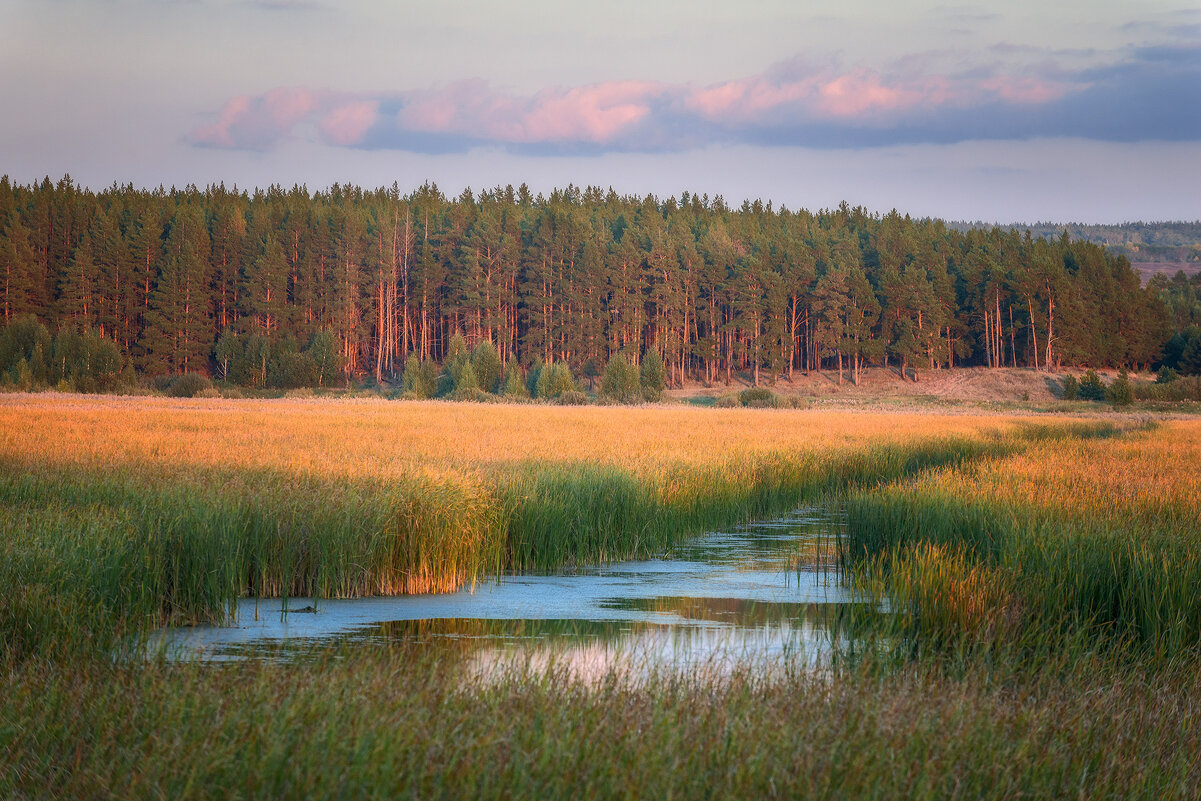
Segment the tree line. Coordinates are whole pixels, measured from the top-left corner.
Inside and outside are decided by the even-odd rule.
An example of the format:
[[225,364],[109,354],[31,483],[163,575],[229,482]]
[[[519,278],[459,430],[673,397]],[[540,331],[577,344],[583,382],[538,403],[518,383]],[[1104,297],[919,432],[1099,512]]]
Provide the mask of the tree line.
[[731,209],[720,196],[636,197],[572,186],[536,197],[522,184],[446,197],[430,182],[404,195],[398,186],[369,190],[341,184],[314,193],[302,187],[244,191],[220,187],[149,190],[117,185],[96,193],[64,179],[22,186],[0,177],[0,302],[4,324],[33,314],[52,331],[88,332],[113,344],[141,375],[199,373],[252,386],[325,383],[373,377],[377,382],[398,382],[408,360],[445,362],[457,334],[469,349],[488,341],[503,367],[564,363],[578,375],[597,376],[617,353],[638,361],[651,350],[663,364],[667,384],[725,381],[744,370],[756,384],[802,371],[833,370],[855,381],[865,364],[892,366],[915,380],[919,371],[964,365],[1053,369],[1066,365],[1147,367],[1156,361],[1176,329],[1159,288],[1143,289],[1128,261],[1093,243],[1002,228],[955,230],[939,220],[873,214],[860,207],[798,212],[756,200]]

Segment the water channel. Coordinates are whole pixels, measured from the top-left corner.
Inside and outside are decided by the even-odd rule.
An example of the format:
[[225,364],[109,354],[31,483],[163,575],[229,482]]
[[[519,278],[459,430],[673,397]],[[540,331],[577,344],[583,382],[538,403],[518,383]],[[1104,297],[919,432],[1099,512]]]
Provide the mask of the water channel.
[[209,660],[288,658],[310,650],[401,643],[439,649],[469,659],[486,674],[509,664],[552,665],[584,677],[620,670],[693,670],[700,667],[722,671],[781,665],[810,669],[821,665],[839,638],[837,620],[855,601],[836,570],[836,540],[839,520],[820,509],[801,509],[781,518],[706,534],[655,559],[619,563],[546,575],[511,574],[450,594],[338,600],[241,600],[232,626],[177,628],[166,632],[163,644],[171,656]]

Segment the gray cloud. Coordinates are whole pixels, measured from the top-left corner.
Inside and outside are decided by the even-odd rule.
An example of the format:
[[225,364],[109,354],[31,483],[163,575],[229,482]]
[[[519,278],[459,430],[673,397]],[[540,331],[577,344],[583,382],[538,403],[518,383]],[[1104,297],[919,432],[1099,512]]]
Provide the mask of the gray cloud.
[[942,53],[913,54],[886,72],[829,70],[799,58],[779,63],[760,74],[707,86],[628,81],[572,87],[550,87],[530,95],[507,94],[480,80],[462,81],[440,89],[373,95],[294,88],[232,99],[213,123],[192,131],[191,142],[206,147],[263,150],[307,130],[328,144],[371,150],[397,150],[432,154],[462,152],[487,145],[526,155],[592,155],[609,152],[671,152],[718,144],[797,146],[815,148],[867,148],[906,144],[944,144],[983,139],[1019,140],[1040,137],[1075,137],[1110,142],[1201,141],[1201,46],[1159,45],[1131,50],[1101,66],[1070,67],[1050,55],[1042,64],[1016,72],[996,63],[945,75],[929,70]]

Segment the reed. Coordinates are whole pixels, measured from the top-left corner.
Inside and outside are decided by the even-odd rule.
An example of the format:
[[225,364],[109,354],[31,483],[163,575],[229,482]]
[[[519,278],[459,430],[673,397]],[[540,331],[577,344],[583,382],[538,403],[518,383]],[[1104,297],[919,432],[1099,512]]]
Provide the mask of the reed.
[[849,497],[844,559],[865,575],[865,584],[890,597],[905,635],[926,645],[972,641],[987,649],[1016,644],[1038,652],[1062,648],[1120,647],[1161,662],[1197,653],[1201,640],[1201,479],[1195,467],[1201,460],[1201,426],[1191,422],[1171,421],[1114,437],[1054,437],[1008,454],[987,456],[962,469],[938,469]]
[[491,683],[465,681],[469,663],[402,648],[355,652],[282,665],[264,661],[230,666],[74,666],[29,663],[0,676],[0,797],[140,798],[283,797],[326,798],[702,798],[1042,798],[1183,799],[1195,797],[1201,736],[1196,699],[1201,691],[1197,670],[1178,669],[1149,673],[1107,661],[1084,662],[1071,671],[1045,670],[1017,675],[981,669],[954,676],[931,663],[880,673],[865,666],[835,674],[774,676],[661,675],[635,685],[608,674],[577,681],[555,670],[531,673],[519,668]]

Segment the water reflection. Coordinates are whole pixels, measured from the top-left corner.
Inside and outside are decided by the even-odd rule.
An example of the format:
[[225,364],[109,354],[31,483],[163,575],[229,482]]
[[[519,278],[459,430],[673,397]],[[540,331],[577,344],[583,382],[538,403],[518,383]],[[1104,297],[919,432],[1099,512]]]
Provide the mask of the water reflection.
[[[163,643],[172,655],[208,659],[295,659],[316,652],[364,647],[421,646],[463,661],[471,674],[502,676],[510,667],[564,670],[580,678],[665,669],[731,671],[751,667],[819,665],[842,639],[850,611],[862,612],[833,569],[838,519],[807,508],[784,518],[706,535],[657,558],[549,575],[513,575],[453,594],[331,601],[246,599],[238,604],[236,626],[178,629],[166,633]],[[316,612],[295,611],[315,605]]]

